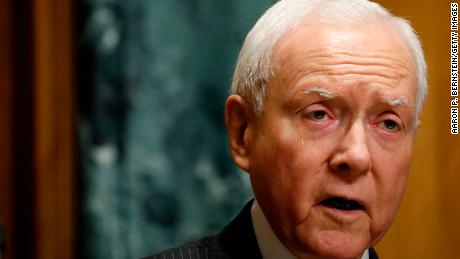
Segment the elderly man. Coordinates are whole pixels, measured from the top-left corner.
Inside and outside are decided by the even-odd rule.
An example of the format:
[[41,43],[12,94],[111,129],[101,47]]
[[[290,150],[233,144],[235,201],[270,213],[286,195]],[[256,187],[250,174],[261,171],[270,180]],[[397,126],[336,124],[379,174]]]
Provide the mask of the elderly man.
[[408,22],[392,15],[380,5],[364,0],[281,0],[264,14],[249,33],[242,48],[233,78],[232,95],[227,99],[225,113],[229,145],[235,163],[249,174],[255,197],[231,223],[217,235],[203,238],[180,247],[167,250],[150,258],[378,258],[372,248],[383,236],[393,221],[404,193],[408,177],[414,139],[419,125],[418,117],[427,91],[426,67],[420,43]]

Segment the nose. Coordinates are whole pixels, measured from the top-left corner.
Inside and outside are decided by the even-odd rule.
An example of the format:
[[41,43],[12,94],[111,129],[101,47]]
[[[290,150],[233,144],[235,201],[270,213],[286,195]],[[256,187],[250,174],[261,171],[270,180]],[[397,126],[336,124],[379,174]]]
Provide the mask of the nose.
[[337,147],[334,151],[329,161],[329,165],[334,172],[343,173],[347,173],[347,175],[356,176],[369,172],[372,168],[372,164],[368,144],[366,140],[366,133],[365,126],[360,123],[354,123],[345,133],[342,139],[338,141]]

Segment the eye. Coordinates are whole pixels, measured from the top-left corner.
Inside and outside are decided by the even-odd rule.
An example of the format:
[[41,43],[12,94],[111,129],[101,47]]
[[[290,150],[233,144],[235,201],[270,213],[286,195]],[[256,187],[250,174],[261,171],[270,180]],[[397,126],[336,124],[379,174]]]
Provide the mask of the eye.
[[311,120],[320,122],[323,121],[327,121],[328,119],[328,115],[326,111],[322,110],[317,110],[310,112],[307,114],[307,118]]
[[386,120],[381,121],[378,125],[379,128],[385,130],[389,132],[397,132],[401,130],[401,128],[399,124],[396,121],[388,119]]

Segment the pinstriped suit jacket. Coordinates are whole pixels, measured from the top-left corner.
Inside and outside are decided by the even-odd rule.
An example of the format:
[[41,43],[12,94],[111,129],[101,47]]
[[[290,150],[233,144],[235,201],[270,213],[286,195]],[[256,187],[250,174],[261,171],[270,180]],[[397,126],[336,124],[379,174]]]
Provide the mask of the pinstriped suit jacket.
[[[172,248],[151,256],[145,257],[142,259],[262,259],[261,255],[253,229],[251,215],[251,208],[253,200],[252,200],[245,205],[245,206],[238,216],[217,235],[209,236],[203,238],[183,245],[175,248]],[[379,259],[374,249],[370,248],[369,251],[369,259]]]

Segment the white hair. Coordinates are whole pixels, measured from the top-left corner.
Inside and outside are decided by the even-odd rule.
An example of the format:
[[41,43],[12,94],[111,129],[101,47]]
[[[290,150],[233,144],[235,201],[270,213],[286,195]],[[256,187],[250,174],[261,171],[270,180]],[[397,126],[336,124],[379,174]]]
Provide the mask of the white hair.
[[272,51],[276,43],[289,29],[294,27],[301,21],[314,13],[326,21],[336,22],[345,21],[367,21],[371,19],[379,19],[388,22],[404,40],[414,61],[416,72],[416,102],[415,112],[417,118],[422,107],[427,93],[427,68],[421,44],[409,21],[392,15],[388,10],[376,3],[365,0],[281,0],[272,6],[257,22],[248,34],[240,52],[233,77],[231,89],[232,94],[237,94],[243,97],[251,106],[256,113],[262,112],[265,95],[269,78],[275,71],[277,67],[272,57]]

